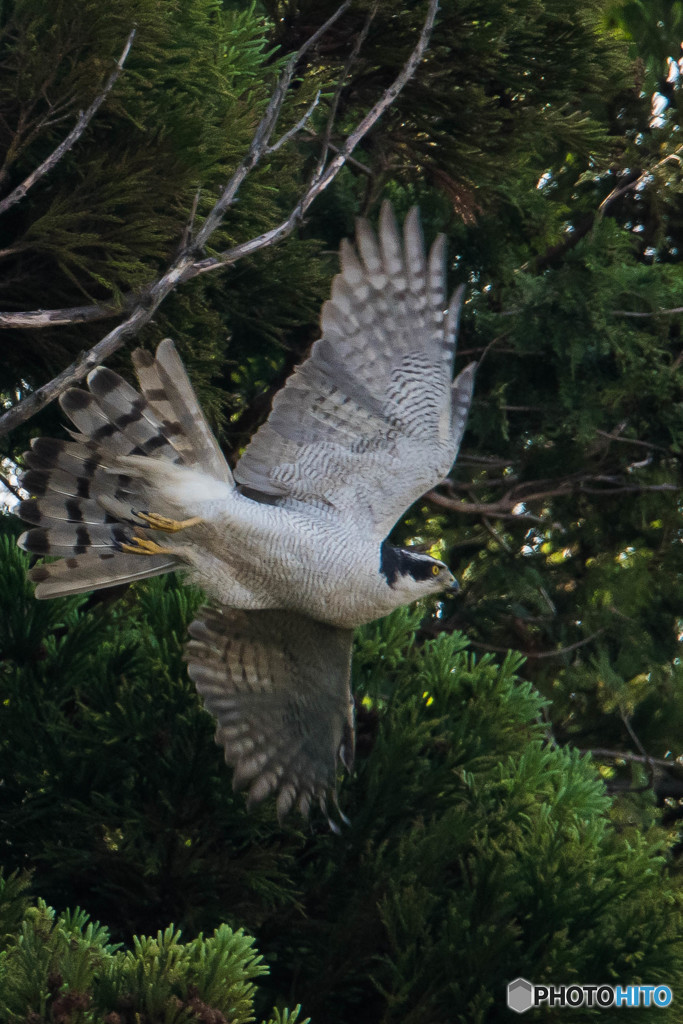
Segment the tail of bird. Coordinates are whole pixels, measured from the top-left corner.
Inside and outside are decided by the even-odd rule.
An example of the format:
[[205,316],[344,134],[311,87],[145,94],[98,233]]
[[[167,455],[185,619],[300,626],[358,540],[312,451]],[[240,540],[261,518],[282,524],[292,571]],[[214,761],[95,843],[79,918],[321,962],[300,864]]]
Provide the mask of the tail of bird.
[[106,367],[97,367],[87,376],[88,391],[71,387],[60,398],[60,405],[77,430],[70,431],[72,442],[39,437],[25,454],[22,487],[35,496],[18,504],[17,514],[32,527],[19,537],[19,546],[35,554],[60,557],[60,561],[41,564],[31,570],[38,598],[49,598],[99,589],[172,571],[179,563],[171,553],[138,555],[127,550],[132,540],[154,536],[139,512],[159,504],[154,495],[160,490],[172,493],[185,477],[195,478],[198,472],[233,487],[231,472],[204,417],[182,363],[171,341],[167,339],[158,346],[155,358],[141,348],[132,354],[141,393]]

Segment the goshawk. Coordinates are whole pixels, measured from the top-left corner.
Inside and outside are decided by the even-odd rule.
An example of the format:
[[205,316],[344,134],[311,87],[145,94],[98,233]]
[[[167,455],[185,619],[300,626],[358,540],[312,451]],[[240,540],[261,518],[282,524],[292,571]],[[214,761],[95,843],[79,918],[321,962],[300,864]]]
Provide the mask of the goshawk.
[[336,794],[337,759],[352,768],[355,722],[349,681],[353,628],[386,615],[400,606],[458,585],[446,564],[428,555],[391,546],[385,537],[409,506],[449,473],[459,447],[471,398],[475,367],[469,366],[452,382],[452,371],[462,289],[447,303],[445,293],[445,239],[439,236],[426,256],[417,209],[407,214],[401,238],[390,205],[383,205],[378,238],[365,220],[357,222],[357,249],[347,240],[341,246],[341,268],[322,311],[322,336],[276,397],[270,414],[231,471],[207,423],[171,340],[161,341],[154,357],[140,348],[132,354],[140,393],[106,367],[95,368],[87,377],[88,391],[72,387],[61,395],[60,405],[75,427],[68,442],[40,437],[25,455],[24,487],[36,497],[20,503],[17,514],[32,526],[18,541],[26,551],[61,558],[31,570],[38,599],[74,594],[182,569],[212,598],[191,625],[186,657],[189,674],[217,724],[216,739],[234,770],[233,787],[247,789],[250,805],[274,793],[280,818],[295,806],[306,816],[312,803]]

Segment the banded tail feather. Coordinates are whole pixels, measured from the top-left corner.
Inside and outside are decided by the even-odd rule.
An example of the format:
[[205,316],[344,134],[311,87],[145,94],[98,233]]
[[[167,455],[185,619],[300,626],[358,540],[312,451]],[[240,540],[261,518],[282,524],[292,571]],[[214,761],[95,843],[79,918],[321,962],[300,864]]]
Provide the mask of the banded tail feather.
[[127,584],[172,571],[176,568],[175,560],[164,556],[151,556],[144,559],[135,554],[104,552],[97,554],[89,554],[65,558],[53,563],[37,565],[29,571],[30,578],[36,585],[36,598],[47,599],[83,593],[123,584]]
[[61,556],[86,554],[90,549],[102,549],[115,552],[120,551],[122,545],[131,543],[133,536],[132,531],[116,521],[110,525],[93,525],[52,520],[43,516],[43,521],[48,525],[35,527],[21,535],[18,541],[20,547],[27,551],[44,556],[53,555]]
[[[167,340],[157,348],[157,359],[139,349],[133,354],[142,394],[106,367],[97,367],[87,377],[88,390],[70,387],[60,398],[60,405],[77,430],[69,432],[73,441],[36,438],[24,456],[25,471],[20,484],[34,497],[19,503],[16,514],[32,527],[19,537],[19,546],[34,554],[61,557],[60,561],[37,566],[31,572],[38,598],[54,597],[107,587],[172,571],[179,561],[168,553],[139,555],[121,549],[134,538],[155,539],[137,513],[155,506],[155,491],[167,477],[170,489],[176,486],[180,476],[203,469],[213,474],[220,468],[221,479],[232,482],[230,471],[203,416],[186,373],[171,341]],[[205,438],[208,434],[213,441],[207,450]]]
[[141,389],[149,406],[163,424],[166,434],[186,462],[200,468],[216,480],[233,485],[232,474],[213,433],[205,418],[179,355],[170,339],[165,339],[157,346],[156,357],[152,360],[150,354],[140,349],[133,352],[133,360]]

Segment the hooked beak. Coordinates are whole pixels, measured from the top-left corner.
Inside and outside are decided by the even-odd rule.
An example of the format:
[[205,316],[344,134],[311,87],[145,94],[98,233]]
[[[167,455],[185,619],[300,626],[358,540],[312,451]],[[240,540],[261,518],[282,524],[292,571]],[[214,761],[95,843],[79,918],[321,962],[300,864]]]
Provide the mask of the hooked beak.
[[454,576],[452,581],[447,588],[447,593],[452,594],[457,594],[460,590],[460,586],[457,580]]

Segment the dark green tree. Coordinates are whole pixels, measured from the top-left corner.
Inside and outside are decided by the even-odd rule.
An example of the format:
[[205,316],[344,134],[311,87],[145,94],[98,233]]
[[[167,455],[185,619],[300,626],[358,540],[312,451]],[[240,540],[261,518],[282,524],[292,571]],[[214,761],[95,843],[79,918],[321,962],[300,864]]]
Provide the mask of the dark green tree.
[[[0,1013],[7,1024],[49,1021],[78,1024],[105,1020],[108,1024],[155,1021],[213,1024],[247,1024],[254,1021],[255,980],[268,973],[249,936],[223,925],[210,937],[181,942],[181,932],[170,926],[155,937],[136,936],[129,951],[109,942],[109,931],[80,910],[66,911],[58,915],[40,899],[33,905],[21,894],[28,881],[17,874],[0,879],[0,917],[4,931],[0,945]],[[294,1024],[299,1018],[299,1006],[292,1012],[275,1009],[266,1024]]]
[[[107,923],[117,941],[179,925],[189,937],[227,925],[250,930],[272,970],[261,1006],[301,1003],[318,1021],[426,1022],[506,1020],[504,984],[519,973],[536,981],[679,981],[681,957],[678,810],[683,791],[681,766],[680,315],[682,231],[680,157],[675,111],[653,128],[644,70],[649,45],[624,5],[546,0],[444,0],[429,51],[418,72],[290,238],[224,273],[198,276],[172,292],[140,337],[149,346],[165,332],[176,337],[230,458],[267,414],[272,395],[315,336],[317,311],[335,267],[332,252],[359,212],[375,217],[379,197],[390,197],[400,217],[418,201],[428,237],[448,230],[453,282],[469,285],[460,343],[462,361],[480,360],[474,408],[458,469],[396,526],[395,540],[435,545],[463,578],[463,596],[363,631],[356,647],[360,764],[340,796],[353,824],[341,837],[276,828],[268,807],[248,817],[211,742],[211,726],[183,672],[181,648],[198,595],[162,580],[107,599],[36,603],[8,531],[0,599],[0,859],[8,869],[33,869],[35,892],[59,911],[78,905]],[[98,94],[135,20],[138,31],[123,74],[77,146],[4,219],[2,306],[9,312],[86,307],[92,312],[35,330],[0,317],[6,343],[0,387],[8,403],[43,383],[94,342],[127,311],[130,294],[156,280],[179,246],[198,190],[196,224],[203,223],[220,188],[247,150],[284,60],[332,14],[332,4],[264,3],[263,16],[234,4],[119,4],[114,13],[92,4],[16,2],[2,8],[0,106],[7,159],[3,196],[52,152],[72,118]],[[326,141],[336,148],[402,67],[425,15],[422,6],[387,3],[352,5],[303,60],[283,112],[282,131],[294,126],[322,87],[324,95],[304,131],[250,174],[206,257],[278,225],[303,192]],[[61,429],[51,408],[9,438],[10,475],[30,435]],[[127,373],[126,353],[112,362]]]
[[488,1022],[506,1018],[505,983],[520,974],[538,983],[594,980],[671,984],[675,989],[681,970],[680,892],[665,867],[666,833],[650,819],[610,824],[611,802],[591,761],[550,742],[542,697],[518,676],[521,658],[474,657],[462,634],[416,635],[426,609],[403,610],[359,633],[354,664],[358,704],[359,748],[357,772],[339,794],[352,823],[336,837],[322,817],[303,833],[294,821],[280,829],[269,806],[248,816],[211,739],[212,725],[182,671],[182,643],[196,597],[169,578],[151,581],[121,601],[92,607],[86,596],[37,605],[24,578],[26,557],[5,538],[4,564],[11,566],[0,601],[0,652],[4,700],[0,713],[0,857],[8,870],[32,869],[34,890],[59,907],[78,903],[112,927],[116,940],[164,929],[170,919],[192,935],[228,925],[250,930],[273,973],[260,983],[265,1005],[300,1002],[314,1018],[334,1022]]

